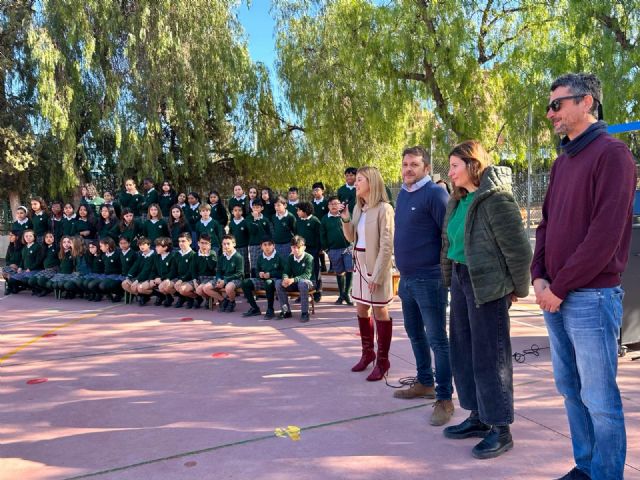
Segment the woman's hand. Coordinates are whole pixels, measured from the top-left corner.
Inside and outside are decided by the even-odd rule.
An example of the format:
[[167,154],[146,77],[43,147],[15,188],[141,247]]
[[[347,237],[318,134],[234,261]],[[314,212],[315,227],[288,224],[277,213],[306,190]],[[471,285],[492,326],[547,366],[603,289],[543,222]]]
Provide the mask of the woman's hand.
[[345,221],[345,222],[349,222],[351,220],[351,216],[346,204],[342,203],[340,207],[340,213],[341,219]]

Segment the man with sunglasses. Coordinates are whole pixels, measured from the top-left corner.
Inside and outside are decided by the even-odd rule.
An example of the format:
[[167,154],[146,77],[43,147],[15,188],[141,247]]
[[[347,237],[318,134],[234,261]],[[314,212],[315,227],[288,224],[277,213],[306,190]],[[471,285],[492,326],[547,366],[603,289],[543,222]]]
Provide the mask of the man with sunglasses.
[[556,386],[564,398],[570,429],[576,466],[561,479],[622,479],[626,454],[626,438],[622,402],[616,381],[617,365],[617,338],[621,324],[623,291],[620,287],[621,274],[627,262],[630,247],[633,201],[636,184],[636,166],[631,153],[624,143],[608,135],[602,117],[602,90],[600,80],[592,74],[565,74],[553,82],[546,117],[552,122],[555,133],[563,136],[560,145],[562,151],[552,167],[551,178],[543,208],[543,219],[536,232],[536,246],[531,270],[536,300],[543,310],[548,331]]

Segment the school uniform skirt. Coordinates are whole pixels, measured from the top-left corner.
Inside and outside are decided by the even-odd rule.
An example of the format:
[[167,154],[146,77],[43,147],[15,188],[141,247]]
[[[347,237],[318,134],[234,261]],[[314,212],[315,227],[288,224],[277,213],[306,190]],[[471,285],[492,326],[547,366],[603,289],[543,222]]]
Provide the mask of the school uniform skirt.
[[354,301],[363,304],[376,307],[388,306],[393,301],[393,282],[391,270],[383,279],[383,283],[379,285],[373,294],[369,290],[369,284],[371,281],[371,274],[367,271],[365,253],[365,249],[354,248],[354,273],[352,289],[352,297]]

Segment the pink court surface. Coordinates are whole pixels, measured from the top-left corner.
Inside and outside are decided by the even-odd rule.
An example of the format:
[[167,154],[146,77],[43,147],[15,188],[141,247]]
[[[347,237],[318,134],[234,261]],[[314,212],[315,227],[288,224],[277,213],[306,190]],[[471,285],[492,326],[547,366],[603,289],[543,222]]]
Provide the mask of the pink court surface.
[[[264,322],[258,317],[242,319],[247,303],[239,303],[236,314],[170,308],[38,298],[24,293],[0,298],[0,479],[253,479],[553,479],[573,468],[569,433],[562,402],[553,384],[547,335],[541,314],[531,297],[512,307],[512,340],[514,353],[538,344],[539,356],[527,355],[525,363],[514,363],[516,421],[513,426],[515,449],[496,459],[479,461],[469,455],[477,439],[447,440],[439,429],[428,424],[433,400],[396,400],[384,382],[365,382],[366,373],[350,373],[350,368],[359,357],[360,349],[353,308],[333,305],[334,297],[325,295],[310,323],[299,324],[294,306],[294,319]],[[640,363],[627,355],[619,363],[619,380],[624,400],[628,442],[625,479],[640,479]],[[399,301],[392,306],[395,323],[389,382],[395,384],[398,378],[415,375],[414,357],[403,327]],[[469,414],[457,407],[452,423],[460,422]]]

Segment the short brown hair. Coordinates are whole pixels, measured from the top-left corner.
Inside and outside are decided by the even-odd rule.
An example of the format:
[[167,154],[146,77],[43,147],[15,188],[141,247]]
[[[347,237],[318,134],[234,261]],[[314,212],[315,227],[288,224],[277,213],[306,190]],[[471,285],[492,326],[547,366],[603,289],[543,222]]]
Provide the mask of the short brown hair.
[[414,146],[412,147],[408,147],[403,150],[402,155],[402,159],[407,155],[415,156],[417,157],[421,157],[425,165],[430,165],[431,163],[430,153],[426,149],[421,146]]
[[[490,159],[488,154],[479,141],[475,140],[467,140],[455,146],[449,154],[449,157],[454,156],[463,160],[466,165],[471,181],[475,186],[479,186],[481,178],[485,170],[490,163]],[[453,190],[453,197],[457,200],[464,198],[469,192],[464,188],[454,185]]]

